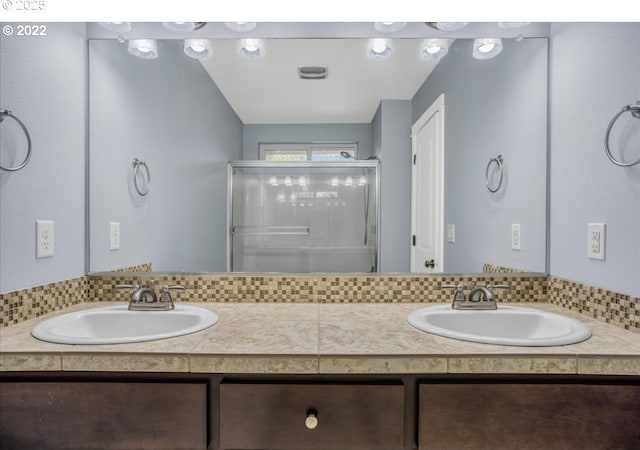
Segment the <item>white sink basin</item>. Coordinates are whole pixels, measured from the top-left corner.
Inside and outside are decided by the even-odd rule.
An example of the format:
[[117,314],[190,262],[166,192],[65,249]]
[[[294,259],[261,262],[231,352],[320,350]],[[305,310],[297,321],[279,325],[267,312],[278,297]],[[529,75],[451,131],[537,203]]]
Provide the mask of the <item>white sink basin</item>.
[[176,305],[175,310],[169,311],[129,311],[127,305],[98,308],[63,314],[50,318],[36,325],[32,330],[32,335],[38,339],[49,342],[68,344],[109,344],[139,342],[179,336],[196,332],[212,326],[219,320],[216,313],[203,308],[185,305]]
[[419,329],[434,334],[451,338],[468,341],[501,345],[524,346],[552,346],[572,344],[586,340],[591,336],[591,330],[580,321],[558,314],[527,308],[507,306],[498,306],[498,310],[453,310],[450,305],[440,305],[418,309],[408,315],[408,323]]

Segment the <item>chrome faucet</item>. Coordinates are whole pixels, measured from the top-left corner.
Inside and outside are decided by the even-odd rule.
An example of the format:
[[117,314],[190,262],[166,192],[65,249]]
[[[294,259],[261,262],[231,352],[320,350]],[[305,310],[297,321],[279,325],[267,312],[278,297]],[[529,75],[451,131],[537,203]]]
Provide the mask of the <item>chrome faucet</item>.
[[495,295],[492,289],[510,289],[509,285],[494,285],[488,284],[485,286],[476,287],[476,283],[472,282],[470,291],[468,298],[465,297],[464,290],[464,285],[460,284],[456,285],[442,285],[440,289],[447,290],[456,290],[456,292],[451,306],[454,309],[464,310],[468,309],[481,310],[492,310],[497,309],[497,304]]
[[185,288],[179,285],[163,285],[159,300],[157,295],[152,287],[141,287],[135,283],[131,285],[117,285],[116,290],[131,290],[132,294],[129,303],[128,309],[134,311],[164,311],[176,309],[171,295],[171,292],[183,292]]

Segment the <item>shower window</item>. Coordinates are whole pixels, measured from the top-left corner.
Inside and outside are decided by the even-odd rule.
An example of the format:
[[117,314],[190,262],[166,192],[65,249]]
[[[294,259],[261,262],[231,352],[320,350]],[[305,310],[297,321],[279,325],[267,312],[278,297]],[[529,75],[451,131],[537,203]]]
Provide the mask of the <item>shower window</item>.
[[231,272],[376,272],[378,268],[378,163],[370,161],[336,162],[298,162],[240,161],[229,164],[229,246],[228,267]]
[[[357,159],[357,143],[302,143],[298,144],[284,143],[260,143],[260,150],[261,159],[268,161],[345,161],[353,159]],[[345,157],[345,153],[351,156],[349,158]]]

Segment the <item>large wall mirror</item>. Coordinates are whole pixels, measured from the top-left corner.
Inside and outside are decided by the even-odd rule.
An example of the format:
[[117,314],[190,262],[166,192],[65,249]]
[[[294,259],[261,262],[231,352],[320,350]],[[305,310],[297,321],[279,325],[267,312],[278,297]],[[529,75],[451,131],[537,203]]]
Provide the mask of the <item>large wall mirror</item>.
[[[118,270],[150,263],[155,272],[226,272],[228,258],[227,181],[228,161],[258,159],[260,143],[357,142],[358,160],[376,156],[380,161],[380,267],[382,272],[408,272],[410,251],[411,127],[442,93],[445,100],[444,216],[443,223],[444,272],[480,272],[484,264],[545,273],[547,238],[547,38],[504,39],[502,52],[492,59],[480,60],[472,57],[473,39],[451,39],[448,54],[439,60],[426,61],[418,56],[422,39],[395,39],[393,56],[385,61],[368,59],[366,39],[265,39],[265,58],[246,58],[239,53],[237,39],[212,39],[212,58],[200,61],[184,55],[183,40],[158,40],[156,59],[133,57],[124,41],[104,39],[89,40],[90,118],[90,187],[90,272]],[[328,66],[328,80],[299,80],[297,69],[301,66]],[[492,193],[486,186],[487,175],[493,188],[498,180],[497,164],[487,165],[500,155],[503,172],[501,187]],[[520,225],[520,248],[513,249],[512,225]],[[447,224],[455,225],[455,238],[447,237]],[[284,78],[279,69],[286,64],[289,78]]]

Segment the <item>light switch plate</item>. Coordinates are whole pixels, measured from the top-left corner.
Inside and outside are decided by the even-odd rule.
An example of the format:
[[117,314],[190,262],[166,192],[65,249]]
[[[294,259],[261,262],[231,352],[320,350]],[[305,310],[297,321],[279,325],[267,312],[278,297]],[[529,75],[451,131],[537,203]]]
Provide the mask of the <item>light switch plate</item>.
[[512,250],[521,250],[521,225],[519,224],[512,224],[511,227],[511,246]]
[[455,224],[447,224],[447,242],[450,243],[455,243]]
[[110,231],[109,250],[119,250],[120,246],[120,222],[110,222]]
[[54,254],[54,222],[51,220],[36,220],[36,258],[52,257]]
[[605,259],[606,231],[606,224],[602,223],[588,223],[588,257],[592,259],[604,261]]

